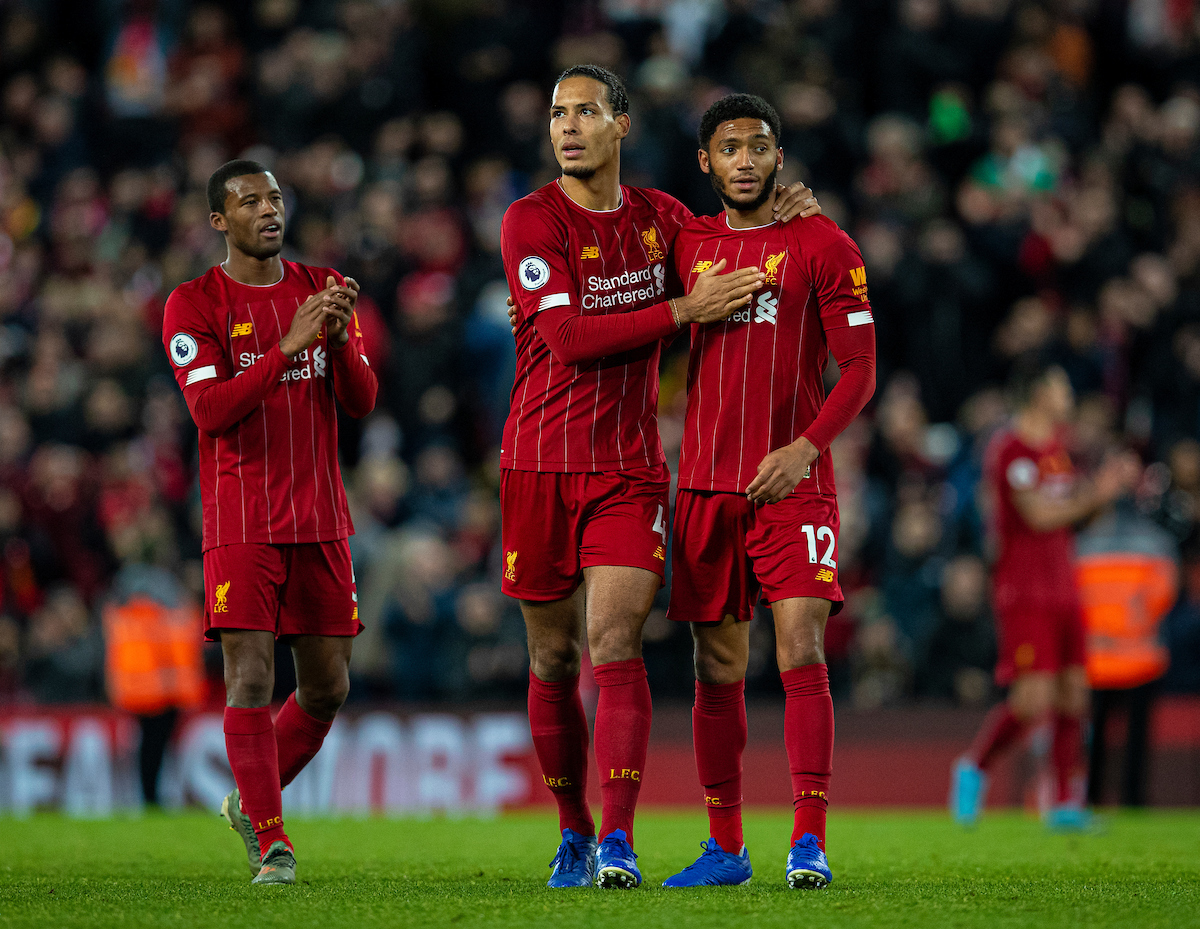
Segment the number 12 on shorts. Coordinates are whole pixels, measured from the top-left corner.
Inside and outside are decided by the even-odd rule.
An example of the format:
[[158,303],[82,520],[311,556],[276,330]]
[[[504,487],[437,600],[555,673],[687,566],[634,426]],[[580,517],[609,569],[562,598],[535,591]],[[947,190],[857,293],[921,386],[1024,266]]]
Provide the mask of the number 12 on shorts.
[[800,530],[806,535],[810,563],[818,564],[818,541],[828,543],[824,553],[819,559],[819,563],[824,566],[836,569],[837,565],[832,556],[834,551],[836,539],[833,530],[826,526],[815,527],[811,525],[803,525]]

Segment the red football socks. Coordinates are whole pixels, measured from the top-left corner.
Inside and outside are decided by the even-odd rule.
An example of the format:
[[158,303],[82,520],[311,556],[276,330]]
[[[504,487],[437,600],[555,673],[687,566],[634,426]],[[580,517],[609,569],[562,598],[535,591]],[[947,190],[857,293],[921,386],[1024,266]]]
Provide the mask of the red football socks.
[[283,840],[291,847],[290,841],[284,832],[276,739],[270,708],[265,706],[253,708],[225,707],[224,726],[228,757],[241,797],[242,808],[249,817],[258,836],[261,850],[264,856],[273,841]]
[[1055,713],[1052,746],[1051,750],[1056,780],[1056,803],[1061,805],[1076,799],[1073,787],[1073,778],[1081,763],[1082,749],[1082,724],[1079,718]]
[[278,764],[281,788],[286,787],[318,752],[333,722],[316,719],[300,707],[294,691],[287,699],[275,720],[275,737],[278,748]]
[[744,843],[741,812],[742,798],[742,758],[747,740],[747,724],[744,693],[744,681],[721,685],[707,684],[697,681],[692,717],[695,757],[709,819],[710,833],[724,851],[735,855],[740,853]]
[[982,770],[987,771],[1009,746],[1019,739],[1026,732],[1027,723],[1014,715],[1006,702],[995,706],[987,716],[966,756],[970,760]]
[[794,818],[792,843],[807,833],[814,834],[824,850],[828,790],[832,772],[832,758],[834,739],[834,717],[826,664],[815,664],[780,672],[786,696],[785,706],[784,737],[793,786]]
[[568,828],[583,836],[595,835],[595,825],[586,799],[588,726],[579,691],[579,674],[559,682],[542,682],[531,671],[529,676],[528,709],[532,739],[542,772],[544,782],[553,794],[558,805],[560,830]]
[[628,843],[633,844],[633,819],[647,754],[651,722],[651,697],[644,662],[639,658],[602,664],[593,668],[599,691],[595,725],[595,752],[600,775],[603,810],[601,839],[618,829],[625,831]]

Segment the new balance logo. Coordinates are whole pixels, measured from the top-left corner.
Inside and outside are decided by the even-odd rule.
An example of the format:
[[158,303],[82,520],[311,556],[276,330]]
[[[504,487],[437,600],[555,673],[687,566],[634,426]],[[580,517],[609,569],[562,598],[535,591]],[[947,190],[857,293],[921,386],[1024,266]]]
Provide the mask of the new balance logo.
[[600,257],[600,249],[596,246],[586,246],[582,248],[580,258],[581,260],[596,259]]
[[833,570],[826,568],[822,568],[816,574],[815,579],[818,581],[829,583],[833,582],[834,578],[834,574]]
[[244,322],[233,325],[231,332],[231,337],[240,337],[250,335],[253,331],[253,322]]
[[765,292],[758,296],[755,307],[755,323],[767,322],[773,325],[776,323],[776,318],[778,298],[774,296],[769,292]]
[[713,261],[697,261],[692,269],[692,273],[703,273],[713,266]]
[[665,561],[665,551],[663,546],[658,546],[652,556],[657,559]]

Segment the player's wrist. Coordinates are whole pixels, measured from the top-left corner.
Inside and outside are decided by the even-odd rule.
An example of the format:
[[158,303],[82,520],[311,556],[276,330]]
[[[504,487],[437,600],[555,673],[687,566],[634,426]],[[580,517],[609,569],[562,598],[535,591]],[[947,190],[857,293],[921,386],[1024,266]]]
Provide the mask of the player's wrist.
[[677,305],[677,298],[669,298],[667,303],[671,313],[676,329],[682,328],[683,324]]

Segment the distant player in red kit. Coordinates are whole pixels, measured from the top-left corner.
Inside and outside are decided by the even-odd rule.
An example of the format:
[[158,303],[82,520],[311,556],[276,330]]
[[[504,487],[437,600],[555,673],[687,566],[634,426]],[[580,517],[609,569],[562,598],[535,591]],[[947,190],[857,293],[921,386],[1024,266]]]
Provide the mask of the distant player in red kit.
[[[620,185],[620,143],[629,130],[628,101],[619,77],[596,66],[579,66],[565,71],[554,88],[549,130],[563,177],[511,205],[503,220],[502,253],[515,310],[517,369],[501,451],[504,568],[503,591],[521,600],[530,651],[529,717],[534,745],[546,783],[558,801],[562,838],[548,886],[634,887],[642,880],[633,853],[633,818],[649,740],[651,700],[641,653],[641,631],[664,574],[668,516],[668,481],[656,418],[660,341],[686,324],[720,319],[745,306],[765,277],[755,266],[722,276],[720,263],[694,281],[686,298],[673,282],[669,256],[680,229],[692,216],[679,202],[659,192]],[[594,746],[601,777],[603,820],[600,843],[586,798],[588,726],[579,694],[581,651],[585,630],[599,691]],[[819,210],[802,187],[780,206],[784,218]]]
[[[831,774],[834,720],[823,646],[826,618],[843,604],[838,572],[839,515],[829,445],[870,399],[875,386],[875,334],[862,257],[852,240],[824,215],[786,225],[774,221],[775,175],[783,160],[778,114],[763,98],[737,93],[713,103],[701,120],[699,162],[726,206],[723,214],[689,221],[676,242],[675,263],[685,287],[717,263],[764,268],[765,282],[747,306],[723,322],[692,326],[687,406],[674,522],[670,619],[690,622],[695,644],[696,695],[693,718],[695,756],[709,816],[711,837],[698,861],[664,881],[667,887],[742,884],[753,875],[742,832],[742,754],[748,737],[743,685],[749,657],[749,622],[759,595],[772,606],[778,663],[786,695],[784,737],[793,784],[794,824],[785,877],[792,888],[824,887],[832,878],[824,851],[827,796]],[[837,359],[842,376],[827,398],[822,377],[830,353]]]
[[[172,291],[165,308],[163,343],[200,434],[199,463],[202,505],[207,638],[222,642],[227,696],[224,725],[228,755],[237,786],[223,804],[222,813],[244,840],[256,884],[294,883],[295,858],[281,818],[281,791],[317,752],[348,692],[351,643],[361,628],[347,538],[353,531],[337,460],[336,399],[351,416],[364,417],[374,406],[378,384],[366,358],[354,313],[358,285],[333,271],[280,260],[285,225],[283,199],[274,177],[259,163],[242,160],[223,164],[208,181],[210,223],[226,237],[228,260]],[[292,644],[298,687],[272,723],[273,655],[277,636]]]
[[1109,457],[1091,482],[1077,478],[1064,440],[1075,407],[1069,378],[1061,367],[1034,363],[1018,370],[1013,391],[1017,409],[1012,425],[991,441],[986,456],[984,481],[991,496],[992,528],[997,550],[993,574],[993,598],[999,636],[998,684],[1008,687],[1008,698],[991,712],[968,752],[954,766],[950,803],[952,813],[962,825],[974,825],[985,805],[989,770],[1004,751],[1020,739],[1035,722],[1053,716],[1052,760],[1056,778],[1054,801],[1045,818],[1050,828],[1071,830],[1086,827],[1090,818],[1071,782],[1082,766],[1082,723],[1091,701],[1086,672],[1086,633],[1076,580],[1072,526],[1116,500],[1134,485],[1141,469],[1129,452]]

